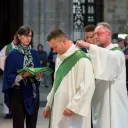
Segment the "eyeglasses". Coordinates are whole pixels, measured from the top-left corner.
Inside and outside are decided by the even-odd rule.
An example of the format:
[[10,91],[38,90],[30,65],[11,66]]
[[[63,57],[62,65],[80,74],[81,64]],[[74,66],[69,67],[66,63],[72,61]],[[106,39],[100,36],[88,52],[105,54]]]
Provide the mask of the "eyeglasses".
[[24,37],[28,38],[32,38],[32,35],[24,35]]
[[94,32],[94,36],[98,36],[99,37],[106,33],[111,33],[107,31],[104,32]]
[[54,49],[55,49],[59,46],[56,45],[51,47],[53,48]]

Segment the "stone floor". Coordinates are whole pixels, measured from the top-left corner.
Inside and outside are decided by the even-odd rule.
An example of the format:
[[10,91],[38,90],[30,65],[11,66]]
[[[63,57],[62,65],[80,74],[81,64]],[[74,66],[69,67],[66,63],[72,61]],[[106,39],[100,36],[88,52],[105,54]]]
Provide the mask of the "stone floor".
[[[37,128],[47,128],[48,126],[48,120],[44,119],[42,116],[42,111],[46,103],[46,98],[51,89],[51,82],[49,82],[49,88],[45,88],[43,84],[43,83],[42,81],[40,88],[40,106],[38,114]],[[3,78],[1,74],[0,76],[0,128],[12,128],[12,119],[5,119],[3,118],[2,109],[2,98],[3,96],[1,91],[2,85],[2,80]]]

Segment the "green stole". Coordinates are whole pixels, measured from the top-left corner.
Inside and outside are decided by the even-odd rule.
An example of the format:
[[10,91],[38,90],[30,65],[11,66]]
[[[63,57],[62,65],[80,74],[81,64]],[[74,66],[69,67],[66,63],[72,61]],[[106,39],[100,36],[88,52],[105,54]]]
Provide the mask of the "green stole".
[[122,49],[121,49],[118,47],[114,47],[111,49],[109,49],[113,51],[118,50],[123,52]]
[[[53,94],[53,98],[51,108],[51,112],[52,114],[52,108],[54,100],[54,96],[63,79],[68,73],[77,62],[78,60],[84,57],[84,58],[88,58],[89,60],[89,58],[82,50],[78,50],[76,51],[71,55],[64,60],[59,67],[56,73],[56,77],[54,83],[54,87],[53,88],[54,90],[52,96]],[[49,124],[49,128],[50,128],[51,116],[51,115],[50,113]]]
[[5,55],[7,56],[12,49],[12,44],[8,44],[6,48]]

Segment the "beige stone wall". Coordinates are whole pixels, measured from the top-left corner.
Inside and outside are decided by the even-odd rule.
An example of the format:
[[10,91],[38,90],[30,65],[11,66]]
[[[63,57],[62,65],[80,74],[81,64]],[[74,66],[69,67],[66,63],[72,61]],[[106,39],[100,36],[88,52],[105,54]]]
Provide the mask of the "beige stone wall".
[[104,21],[105,21],[111,24],[113,31],[113,33],[128,33],[128,0],[104,0]]

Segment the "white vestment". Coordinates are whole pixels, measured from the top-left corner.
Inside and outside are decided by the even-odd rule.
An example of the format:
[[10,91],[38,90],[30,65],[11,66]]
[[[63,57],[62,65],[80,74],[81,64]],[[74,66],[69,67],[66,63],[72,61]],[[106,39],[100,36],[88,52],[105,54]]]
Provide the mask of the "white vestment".
[[[0,67],[3,71],[4,69],[5,62],[6,56],[6,52],[7,44],[0,52]],[[4,102],[3,100],[3,112],[4,114],[8,114],[9,113],[9,109],[8,108]],[[13,42],[12,40],[11,44],[13,49],[15,46]],[[3,97],[3,99],[4,99],[4,98]]]
[[[51,124],[51,128],[91,128],[91,102],[95,87],[94,75],[93,72],[92,65],[89,59],[87,58],[81,58],[75,65],[68,73],[63,79],[58,89],[55,94],[54,99],[54,101],[52,109]],[[73,45],[62,55],[58,55],[57,57],[56,64],[55,75],[58,68],[63,61],[65,59],[79,49],[75,46]],[[74,116],[68,117],[63,115],[64,109],[65,109],[67,108],[76,113],[74,114],[72,115]],[[48,101],[47,105],[51,106],[51,104],[53,96],[52,94],[53,92],[54,84],[53,87],[48,97]]]
[[[6,57],[6,52],[7,44],[0,52],[0,67],[3,71],[4,70],[4,66]],[[13,42],[12,40],[11,44],[13,49],[15,46]]]
[[128,100],[126,86],[126,75],[125,58],[123,52],[119,50],[116,50],[112,51],[111,49],[114,47],[118,47],[118,45],[116,44],[111,44],[106,48],[101,48],[97,46],[91,44],[90,47],[89,51],[92,64],[94,68],[94,72],[96,80],[96,87],[93,98],[92,103],[93,126],[93,128],[128,128]]

